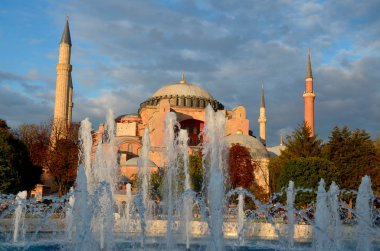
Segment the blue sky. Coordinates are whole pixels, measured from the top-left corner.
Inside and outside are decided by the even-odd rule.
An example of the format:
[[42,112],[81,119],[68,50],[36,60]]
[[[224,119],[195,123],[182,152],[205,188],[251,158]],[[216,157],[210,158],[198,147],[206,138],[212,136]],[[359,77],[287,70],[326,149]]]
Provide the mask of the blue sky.
[[290,0],[266,1],[243,1],[235,2],[226,0],[194,1],[110,1],[40,0],[36,1],[2,0],[0,6],[0,117],[6,120],[13,128],[22,123],[39,123],[49,120],[53,113],[55,82],[55,67],[58,55],[58,45],[64,26],[66,15],[69,15],[72,41],[72,57],[74,88],[74,120],[79,121],[88,116],[96,124],[103,120],[106,108],[112,108],[117,115],[136,112],[140,104],[162,85],[177,81],[184,69],[187,81],[201,85],[229,109],[239,105],[246,106],[251,128],[257,136],[261,83],[264,82],[266,99],[268,140],[270,145],[278,144],[280,133],[288,134],[303,120],[303,94],[307,51],[310,46],[316,96],[315,106],[316,132],[325,141],[334,125],[366,129],[375,138],[380,132],[380,38],[380,1],[312,1]]

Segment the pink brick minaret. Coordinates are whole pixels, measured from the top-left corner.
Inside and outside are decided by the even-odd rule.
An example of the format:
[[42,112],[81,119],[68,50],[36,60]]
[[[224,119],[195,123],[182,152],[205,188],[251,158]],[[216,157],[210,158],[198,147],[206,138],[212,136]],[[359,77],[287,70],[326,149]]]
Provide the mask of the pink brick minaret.
[[311,131],[311,137],[314,136],[314,105],[315,95],[313,89],[313,79],[311,66],[310,53],[310,48],[308,51],[308,59],[306,76],[305,80],[306,84],[305,90],[303,95],[304,99],[304,120],[307,126],[309,126]]

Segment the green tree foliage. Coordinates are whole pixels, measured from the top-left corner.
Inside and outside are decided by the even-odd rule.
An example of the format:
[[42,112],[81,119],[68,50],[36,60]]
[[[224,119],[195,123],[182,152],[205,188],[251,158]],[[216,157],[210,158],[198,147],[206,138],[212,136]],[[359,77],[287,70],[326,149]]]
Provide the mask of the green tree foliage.
[[42,171],[30,161],[26,145],[14,136],[4,120],[0,120],[0,193],[16,193],[22,190],[30,190],[34,188],[35,184],[39,183]]
[[317,139],[317,135],[310,137],[311,132],[309,127],[304,123],[299,125],[299,127],[295,129],[292,135],[288,136],[285,144],[286,148],[279,157],[285,159],[290,159],[302,157],[304,158],[311,157],[321,157],[321,148],[322,140]]
[[311,132],[309,127],[304,123],[298,126],[290,136],[287,136],[287,139],[285,143],[286,147],[285,149],[278,158],[271,158],[268,165],[269,173],[269,180],[271,192],[279,192],[283,186],[279,180],[280,175],[284,172],[284,168],[285,164],[288,160],[302,158],[317,157],[321,157],[322,140],[317,139],[317,135],[310,137]]
[[194,154],[189,156],[189,171],[191,183],[192,190],[196,192],[196,193],[200,193],[202,191],[203,177],[203,171],[202,160],[201,156],[197,153]]
[[150,176],[150,195],[151,199],[158,201],[161,201],[162,198],[161,193],[163,178],[163,173],[160,169],[158,172],[152,172]]
[[229,150],[229,175],[231,183],[233,188],[239,187],[248,188],[253,183],[254,179],[254,167],[252,163],[252,159],[249,150],[245,147],[238,144],[233,144]]
[[284,159],[275,157],[276,158],[270,158],[268,166],[269,174],[269,184],[270,192],[277,192],[281,190],[281,188],[279,184],[278,179],[281,173],[283,167]]
[[362,176],[370,175],[373,182],[374,189],[379,191],[380,182],[379,181],[380,169],[379,160],[374,142],[370,138],[369,134],[364,130],[356,129],[352,131],[346,126],[342,128],[335,126],[329,138],[329,142],[324,146],[323,151],[324,157],[333,162],[337,169],[338,178],[336,181],[341,188],[348,189],[353,189],[357,190],[360,184]]
[[[333,163],[325,159],[317,157],[309,157],[305,158],[301,157],[302,158],[295,158],[284,161],[283,166],[278,182],[279,182],[278,187],[287,187],[290,180],[294,181],[295,187],[308,188],[312,189],[315,191],[321,178],[325,180],[326,184],[329,185],[332,181],[336,180],[337,176],[336,168]],[[316,196],[314,192],[298,192],[296,199],[296,203],[301,204],[305,204],[309,203],[314,200]]]

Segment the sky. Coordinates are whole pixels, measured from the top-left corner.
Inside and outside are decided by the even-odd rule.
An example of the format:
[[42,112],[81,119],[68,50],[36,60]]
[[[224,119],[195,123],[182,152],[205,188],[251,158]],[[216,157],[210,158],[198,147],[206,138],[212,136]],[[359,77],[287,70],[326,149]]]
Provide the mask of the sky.
[[257,1],[249,0],[232,1],[228,0],[190,1],[167,0],[163,1],[149,0],[130,1],[114,0],[63,0],[59,1],[45,0],[26,1],[18,0],[0,0],[0,118],[5,119],[13,129],[23,123],[42,123],[50,120],[53,115],[56,71],[59,43],[67,16],[69,17],[72,45],[72,74],[74,89],[73,121],[80,121],[88,116],[96,127],[104,118],[108,108],[113,109],[115,115],[137,112],[139,105],[163,85],[179,81],[183,69],[187,81],[201,86],[228,109],[241,105],[246,107],[251,129],[256,136],[260,133],[258,123],[261,85],[264,84],[267,122],[267,145],[279,145],[280,134],[288,135],[303,121],[304,111],[303,95],[304,90],[308,47],[310,48],[316,98],[315,103],[315,130],[319,138],[327,141],[333,126],[365,129],[374,138],[380,134],[380,27],[380,1],[336,0],[332,1],[270,0]]

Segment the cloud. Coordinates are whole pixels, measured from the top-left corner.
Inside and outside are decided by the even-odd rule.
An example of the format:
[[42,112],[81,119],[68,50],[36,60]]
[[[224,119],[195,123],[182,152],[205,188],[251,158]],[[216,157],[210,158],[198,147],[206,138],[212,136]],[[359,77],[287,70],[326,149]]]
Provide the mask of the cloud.
[[[50,3],[45,11],[54,20],[57,30],[62,31],[66,12],[70,17],[70,26],[73,45],[72,54],[74,89],[74,121],[89,117],[97,122],[102,121],[107,107],[112,107],[117,115],[137,111],[138,105],[164,84],[179,81],[181,70],[185,71],[186,80],[202,86],[229,108],[239,105],[246,106],[251,128],[257,135],[261,84],[264,83],[267,109],[267,137],[270,145],[278,144],[280,131],[289,132],[303,121],[303,97],[307,48],[311,47],[315,91],[316,131],[325,140],[333,126],[346,124],[353,128],[357,127],[366,129],[374,136],[380,132],[379,82],[380,40],[379,1],[367,1],[359,4],[355,1],[319,1],[283,0],[270,2],[242,1],[238,4],[225,0],[195,1],[106,1],[95,0],[91,2],[69,0],[59,3]],[[37,67],[23,70],[25,77],[0,71],[0,87],[7,89],[15,99],[27,97],[28,105],[36,110],[40,108],[40,103],[53,104],[54,88],[54,72],[46,72]],[[19,112],[11,118],[15,121],[24,121],[25,113]],[[51,58],[58,57],[50,50],[45,53]],[[12,80],[18,87],[9,87]],[[52,42],[59,40],[57,36]]]

